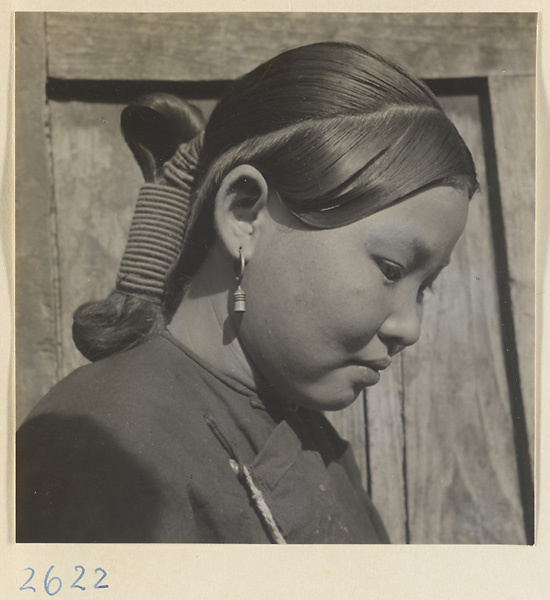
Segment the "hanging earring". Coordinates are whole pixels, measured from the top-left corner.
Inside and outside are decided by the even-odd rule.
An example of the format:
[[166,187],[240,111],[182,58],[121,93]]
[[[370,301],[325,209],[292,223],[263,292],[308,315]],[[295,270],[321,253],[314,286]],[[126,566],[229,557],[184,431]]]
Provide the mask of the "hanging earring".
[[244,256],[242,250],[242,246],[239,249],[239,260],[238,269],[236,269],[236,278],[237,288],[233,295],[233,306],[234,312],[238,312],[242,313],[246,312],[246,295],[244,291],[241,286],[241,282],[244,274],[245,265],[245,261]]

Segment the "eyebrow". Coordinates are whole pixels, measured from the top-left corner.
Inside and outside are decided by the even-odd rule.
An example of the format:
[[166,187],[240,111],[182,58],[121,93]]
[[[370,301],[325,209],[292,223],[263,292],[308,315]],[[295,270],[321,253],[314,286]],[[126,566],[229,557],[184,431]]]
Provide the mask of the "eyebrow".
[[[423,241],[416,237],[414,237],[410,240],[410,244],[411,244],[416,257],[417,257],[417,261],[426,261],[430,256],[430,250],[423,242]],[[450,260],[438,263],[437,268],[440,271],[446,267],[450,264]]]
[[[400,246],[408,252],[412,249],[411,261],[410,261],[408,266],[413,267],[417,266],[420,263],[428,261],[431,255],[430,249],[424,242],[424,241],[413,232],[409,230],[405,230],[404,232],[407,236],[407,241],[403,240],[402,242],[392,242],[392,245],[395,244]],[[439,272],[449,265],[451,261],[444,261],[436,265],[433,270],[435,272]],[[383,236],[379,238],[375,236],[375,241],[377,238],[383,241],[387,241]]]

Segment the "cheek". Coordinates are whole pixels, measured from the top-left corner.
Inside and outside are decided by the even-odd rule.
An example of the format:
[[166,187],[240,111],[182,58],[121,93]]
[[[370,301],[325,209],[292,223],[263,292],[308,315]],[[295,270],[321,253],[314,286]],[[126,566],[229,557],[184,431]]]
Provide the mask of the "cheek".
[[357,352],[376,334],[379,324],[378,307],[384,306],[384,294],[377,282],[376,273],[368,273],[362,260],[352,260],[349,252],[335,252],[339,245],[309,243],[298,249],[290,243],[274,252],[266,252],[251,264],[246,283],[248,309],[242,320],[241,339],[253,358],[279,364],[285,370],[326,368],[341,359],[349,352]]
[[348,356],[357,356],[377,336],[386,316],[388,306],[392,299],[388,291],[380,281],[380,275],[375,268],[351,278],[345,293],[335,289],[333,297],[336,308],[332,317],[337,325],[334,335],[337,336],[338,343],[344,354]]
[[305,261],[303,256],[298,259],[290,252],[279,249],[277,252],[256,255],[243,285],[247,295],[247,311],[243,318],[242,327],[242,334],[250,346],[269,346],[270,354],[278,354],[283,357],[295,353],[296,347],[314,341],[317,332],[315,324],[323,321],[322,304],[318,300],[321,283],[318,266]]

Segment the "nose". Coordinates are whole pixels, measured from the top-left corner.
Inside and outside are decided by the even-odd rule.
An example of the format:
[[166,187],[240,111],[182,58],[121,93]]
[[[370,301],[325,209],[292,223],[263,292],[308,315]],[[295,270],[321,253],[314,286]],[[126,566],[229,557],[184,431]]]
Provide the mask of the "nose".
[[406,298],[391,307],[378,332],[378,335],[381,340],[388,348],[390,355],[395,355],[406,347],[414,344],[418,341],[421,332],[422,312],[422,304],[415,299],[412,301]]

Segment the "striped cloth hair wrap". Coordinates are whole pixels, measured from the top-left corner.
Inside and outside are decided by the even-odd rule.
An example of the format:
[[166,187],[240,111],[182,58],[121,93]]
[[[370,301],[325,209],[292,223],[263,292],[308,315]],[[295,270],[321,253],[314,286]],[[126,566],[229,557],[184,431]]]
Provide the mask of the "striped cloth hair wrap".
[[116,286],[118,291],[159,304],[163,302],[167,277],[182,252],[188,224],[193,183],[196,177],[199,155],[203,140],[202,131],[189,142],[180,145],[173,157],[163,166],[164,184],[148,183],[143,185],[139,192],[126,246],[119,269]]

